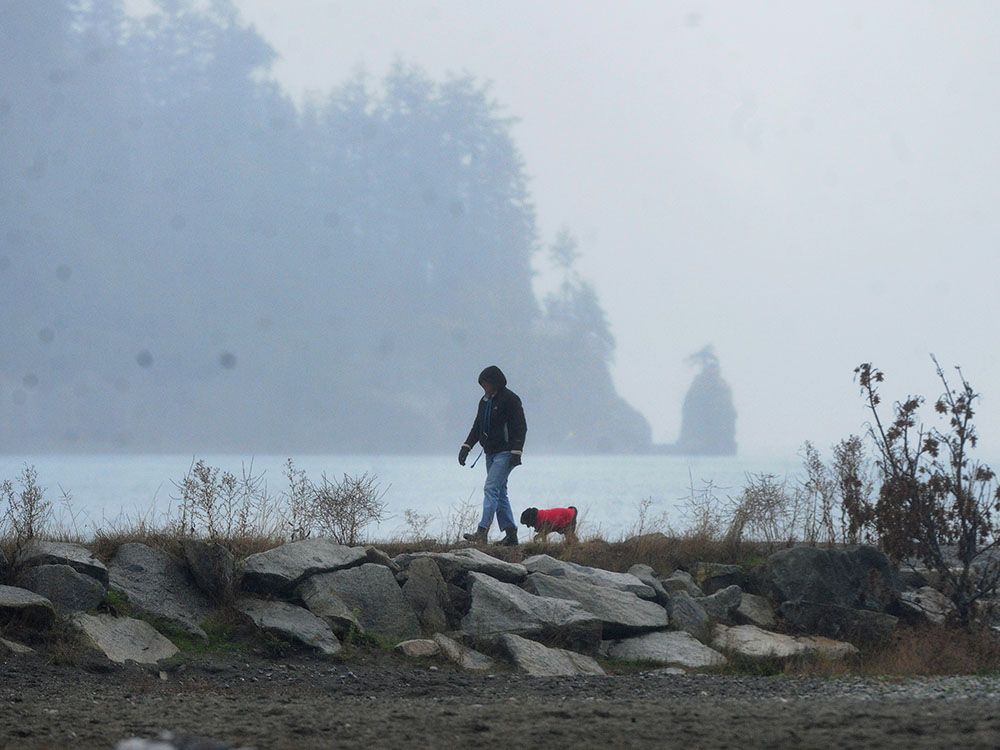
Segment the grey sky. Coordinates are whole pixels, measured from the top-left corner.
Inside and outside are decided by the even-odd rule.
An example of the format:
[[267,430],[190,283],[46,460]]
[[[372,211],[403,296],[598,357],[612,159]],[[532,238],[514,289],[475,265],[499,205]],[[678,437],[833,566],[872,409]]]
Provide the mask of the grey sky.
[[332,2],[325,0],[237,0],[236,5],[281,54],[273,75],[298,98],[331,89],[360,66],[379,77],[396,58],[422,66],[435,78],[462,71],[493,82],[496,99],[520,121],[514,132],[526,162],[545,240],[565,225],[581,238],[582,271],[596,284],[618,340],[615,376],[620,392],[649,418],[659,442],[676,438],[683,392],[692,375],[682,360],[708,342],[714,342],[739,410],[738,439],[744,454],[790,448],[809,438],[823,446],[860,427],[865,416],[851,378],[854,365],[871,358],[890,374],[889,396],[908,390],[936,394],[930,351],[946,365],[959,363],[986,398],[981,411],[984,438],[1000,428],[1000,378],[995,367],[1000,178],[1000,44],[1000,5],[995,3],[863,2],[676,3],[670,2]]

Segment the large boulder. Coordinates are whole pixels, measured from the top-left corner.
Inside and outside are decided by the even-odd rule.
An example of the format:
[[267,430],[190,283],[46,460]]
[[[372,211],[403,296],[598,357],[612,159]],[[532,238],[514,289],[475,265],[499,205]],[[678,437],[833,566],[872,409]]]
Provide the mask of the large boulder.
[[703,606],[685,591],[676,591],[669,596],[667,610],[672,627],[678,630],[683,631],[700,640],[706,639],[710,635],[711,619]]
[[142,664],[155,664],[159,661],[170,657],[178,652],[177,647],[146,622],[128,617],[118,618],[108,614],[91,615],[83,613],[76,613],[72,620],[94,648],[102,652],[113,662],[121,663],[132,661]]
[[939,625],[944,625],[949,617],[955,612],[955,605],[947,596],[927,585],[916,590],[903,592],[901,599],[902,610],[913,620]]
[[726,658],[717,651],[699,642],[686,631],[648,633],[637,637],[614,641],[602,646],[602,650],[611,658],[632,661],[650,662],[662,665],[680,666],[695,669],[721,665],[726,663]]
[[17,586],[32,591],[48,599],[55,607],[57,611],[64,612],[84,611],[96,608],[104,599],[107,590],[98,580],[80,573],[75,569],[67,565],[39,565],[24,569],[17,579]]
[[314,575],[353,567],[362,563],[366,558],[365,548],[344,546],[328,538],[312,538],[285,544],[270,550],[252,555],[244,559],[240,567],[240,588],[245,591],[273,595],[287,595],[303,580]]
[[353,630],[364,631],[358,616],[360,612],[351,608],[331,586],[324,582],[323,575],[305,579],[296,590],[297,596],[311,613],[321,618],[340,636],[345,636]]
[[167,553],[140,543],[128,543],[120,546],[110,565],[110,588],[126,596],[132,611],[148,617],[157,618],[200,638],[208,639],[200,625],[211,610],[211,603],[205,594],[190,579],[186,567]]
[[38,630],[47,629],[52,625],[55,619],[55,609],[50,601],[37,593],[18,587],[0,585],[0,627],[27,628]]
[[897,604],[901,590],[897,574],[887,557],[879,550],[870,546],[858,546],[834,549],[804,546],[777,551],[756,571],[755,578],[761,593],[767,594],[776,602],[807,602],[880,612],[885,612]]
[[559,676],[570,676],[583,674],[592,675],[605,675],[604,669],[591,657],[563,649],[552,648],[514,634],[501,635],[497,644],[506,654],[516,668],[532,676],[544,677]]
[[732,585],[717,591],[709,596],[701,597],[696,600],[705,610],[709,617],[718,622],[733,624],[736,613],[740,605],[742,597],[742,591],[738,585]]
[[405,553],[397,556],[392,560],[404,570],[416,559],[431,559],[438,565],[446,581],[463,583],[467,574],[475,572],[487,575],[501,581],[511,583],[519,583],[524,580],[528,572],[524,565],[504,561],[487,554],[476,548],[458,548],[444,553],[425,552]]
[[488,671],[494,668],[493,659],[486,655],[462,645],[453,639],[441,633],[435,633],[432,638],[438,645],[442,653],[451,661],[467,671]]
[[898,621],[896,617],[885,613],[821,603],[788,601],[780,605],[779,612],[790,629],[799,633],[816,634],[836,639],[846,640],[856,644],[868,644],[881,643],[888,640]]
[[307,603],[312,607],[324,597],[340,599],[349,611],[357,613],[357,620],[365,632],[377,634],[388,638],[405,640],[419,637],[422,633],[420,623],[410,603],[403,593],[390,569],[379,564],[366,563],[358,567],[316,575],[310,579],[308,588],[314,592]]
[[448,612],[451,608],[449,597],[448,586],[443,577],[437,564],[430,558],[419,558],[412,561],[406,571],[402,591],[416,615],[424,632],[428,634],[449,630]]
[[479,573],[469,573],[471,604],[468,612],[461,621],[461,630],[474,639],[493,640],[507,632],[594,652],[601,638],[601,621],[574,601],[537,596],[518,587]]
[[183,539],[181,544],[185,560],[191,575],[199,588],[213,601],[219,603],[231,602],[234,596],[234,586],[236,565],[234,556],[230,550],[216,542],[199,539]]
[[628,573],[635,576],[644,584],[650,587],[654,592],[654,601],[662,606],[666,608],[668,605],[670,593],[663,585],[659,578],[656,577],[654,569],[651,566],[643,564],[635,564],[629,568]]
[[671,592],[682,591],[695,598],[703,597],[705,594],[697,584],[689,573],[678,569],[665,578],[660,579],[662,585],[666,591]]
[[539,596],[575,601],[601,621],[604,636],[622,636],[666,628],[669,623],[666,610],[655,602],[643,600],[631,592],[592,584],[579,579],[559,577],[538,573],[531,573],[523,586],[530,592]]
[[766,631],[753,625],[730,626],[716,625],[713,631],[712,646],[718,650],[753,658],[786,658],[794,656],[816,655],[829,659],[838,659],[857,654],[859,650],[851,644],[833,640],[819,636],[793,636]]
[[20,568],[41,565],[68,565],[84,575],[89,576],[99,581],[106,588],[109,584],[109,572],[107,567],[100,561],[93,557],[85,547],[71,543],[33,540],[18,554],[17,563]]
[[327,623],[307,610],[282,601],[241,598],[236,603],[237,609],[248,618],[259,628],[285,639],[301,643],[328,655],[337,655],[341,650],[341,644]]
[[694,580],[706,595],[710,595],[720,590],[734,585],[742,588],[746,586],[747,576],[744,570],[738,566],[726,564],[706,562],[698,562],[692,567],[691,574]]
[[765,597],[744,592],[741,596],[739,605],[736,611],[736,619],[742,624],[751,624],[766,629],[775,627],[776,621],[774,610],[769,600]]
[[524,565],[529,573],[541,573],[546,575],[574,580],[629,592],[645,599],[655,599],[655,591],[632,574],[614,572],[559,560],[543,554],[530,557],[524,560]]

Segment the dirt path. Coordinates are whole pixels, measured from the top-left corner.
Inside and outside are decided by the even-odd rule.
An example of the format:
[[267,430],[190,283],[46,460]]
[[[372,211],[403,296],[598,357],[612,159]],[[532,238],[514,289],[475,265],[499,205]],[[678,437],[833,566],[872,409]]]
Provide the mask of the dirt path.
[[373,655],[352,663],[325,662],[299,656],[277,662],[246,656],[202,657],[168,673],[163,681],[156,672],[132,666],[104,672],[52,665],[37,657],[10,657],[0,663],[0,748],[112,748],[118,740],[132,736],[154,737],[163,729],[259,748],[326,748],[461,747],[493,748],[672,747],[685,748],[814,747],[937,747],[994,748],[1000,745],[1000,678],[955,678],[901,682],[633,674],[606,677],[539,679],[501,671],[491,677],[468,675],[441,664],[437,670],[402,662],[389,655]]

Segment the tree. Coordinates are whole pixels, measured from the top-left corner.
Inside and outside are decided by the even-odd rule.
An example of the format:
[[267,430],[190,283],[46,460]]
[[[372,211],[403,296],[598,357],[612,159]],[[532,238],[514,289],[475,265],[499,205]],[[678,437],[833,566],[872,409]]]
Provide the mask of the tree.
[[957,367],[959,384],[954,388],[936,359],[932,358],[944,391],[934,403],[934,411],[945,426],[925,426],[918,416],[924,397],[914,395],[894,404],[890,421],[882,420],[880,387],[885,375],[870,363],[863,363],[855,370],[862,394],[873,419],[867,432],[877,451],[876,465],[881,486],[874,502],[858,497],[844,505],[853,529],[870,528],[887,554],[898,560],[918,560],[941,577],[956,608],[956,616],[963,625],[971,624],[977,601],[994,593],[1000,583],[1000,561],[995,554],[1000,543],[1000,492],[992,468],[971,456],[979,441],[973,421],[978,394]]

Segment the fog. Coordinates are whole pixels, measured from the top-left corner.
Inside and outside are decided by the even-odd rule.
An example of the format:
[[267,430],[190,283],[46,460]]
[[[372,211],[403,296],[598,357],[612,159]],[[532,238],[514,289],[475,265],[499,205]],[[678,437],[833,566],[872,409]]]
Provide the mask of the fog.
[[560,451],[634,451],[677,439],[685,392],[696,373],[685,360],[710,342],[733,393],[741,453],[789,452],[807,438],[823,446],[863,427],[865,415],[851,371],[871,359],[888,373],[888,396],[938,391],[929,352],[962,369],[984,396],[979,425],[987,446],[1000,425],[994,346],[1000,169],[1000,51],[995,43],[1000,11],[993,3],[483,3],[335,3],[316,0],[100,3],[74,17],[69,2],[5,1],[0,68],[0,311],[0,450],[449,450],[467,431],[480,368],[499,363],[529,409],[529,446]]

